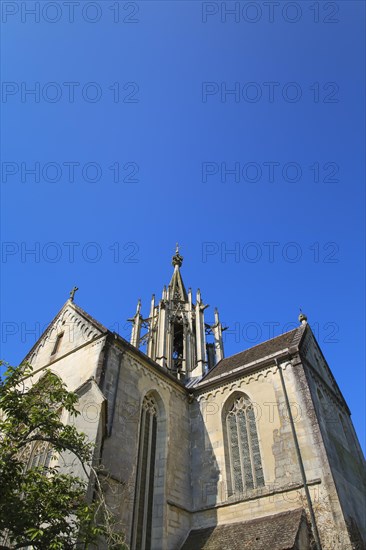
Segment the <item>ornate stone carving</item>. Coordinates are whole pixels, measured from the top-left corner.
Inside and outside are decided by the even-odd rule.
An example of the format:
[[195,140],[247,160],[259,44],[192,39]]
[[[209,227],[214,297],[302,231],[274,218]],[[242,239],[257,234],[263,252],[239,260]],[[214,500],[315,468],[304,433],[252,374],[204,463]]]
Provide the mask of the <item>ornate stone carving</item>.
[[[273,376],[277,371],[277,367],[273,366],[247,375],[242,375],[237,379],[228,383],[222,385],[214,389],[207,390],[206,392],[201,394],[197,396],[197,401],[208,400],[214,399],[218,394],[223,395],[230,392],[234,390],[239,390],[243,387],[253,382],[258,381],[264,382],[267,378]],[[286,365],[281,368],[286,369],[287,365]]]
[[143,400],[142,407],[150,414],[154,416],[157,416],[158,412],[157,405],[153,397],[148,395],[146,395]]

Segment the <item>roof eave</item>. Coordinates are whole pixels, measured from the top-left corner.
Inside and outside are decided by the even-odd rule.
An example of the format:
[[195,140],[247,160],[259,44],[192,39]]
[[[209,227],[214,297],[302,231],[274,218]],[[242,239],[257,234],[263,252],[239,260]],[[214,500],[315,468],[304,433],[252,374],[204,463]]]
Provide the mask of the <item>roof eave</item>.
[[274,359],[292,359],[294,355],[298,355],[298,347],[286,348],[247,364],[236,368],[230,371],[209,379],[208,381],[203,380],[191,389],[196,392],[208,388],[217,384],[221,384],[223,380],[229,381],[245,374],[250,374],[256,371],[274,364]]

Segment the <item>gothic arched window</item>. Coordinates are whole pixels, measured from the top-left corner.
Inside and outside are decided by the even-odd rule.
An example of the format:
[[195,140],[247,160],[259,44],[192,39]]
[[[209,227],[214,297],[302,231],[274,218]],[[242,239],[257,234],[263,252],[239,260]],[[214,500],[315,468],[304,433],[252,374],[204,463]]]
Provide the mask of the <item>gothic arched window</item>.
[[241,494],[248,490],[264,486],[264,479],[256,425],[255,416],[252,404],[249,398],[243,394],[236,396],[226,413],[226,429],[228,449],[228,456],[230,465],[229,472],[229,476],[231,488],[230,494]]
[[53,454],[53,450],[50,444],[43,442],[39,442],[35,444],[35,445],[32,451],[30,459],[28,463],[28,469],[36,468],[37,467],[41,467],[48,468],[52,459]]
[[149,396],[145,396],[142,406],[140,429],[138,459],[134,512],[132,540],[131,548],[134,550],[150,550],[151,546],[152,523],[153,507],[153,497],[155,462],[157,431],[157,421],[158,411],[157,404],[153,397]]

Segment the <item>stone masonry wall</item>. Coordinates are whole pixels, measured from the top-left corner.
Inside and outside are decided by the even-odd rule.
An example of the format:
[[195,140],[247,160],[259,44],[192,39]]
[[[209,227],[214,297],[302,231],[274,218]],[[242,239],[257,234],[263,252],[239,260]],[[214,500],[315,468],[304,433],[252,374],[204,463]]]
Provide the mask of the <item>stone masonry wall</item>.
[[109,502],[112,502],[127,536],[127,542],[130,542],[133,511],[139,435],[139,428],[142,400],[147,393],[152,394],[158,405],[158,420],[152,531],[152,549],[157,550],[172,550],[186,535],[189,530],[189,519],[185,510],[190,508],[189,431],[188,403],[185,390],[154,369],[128,350],[124,350],[117,346],[112,346],[107,355],[107,363],[104,376],[104,387],[109,400],[108,407],[110,432],[104,443],[102,461],[108,477],[113,480],[113,487],[109,491]]

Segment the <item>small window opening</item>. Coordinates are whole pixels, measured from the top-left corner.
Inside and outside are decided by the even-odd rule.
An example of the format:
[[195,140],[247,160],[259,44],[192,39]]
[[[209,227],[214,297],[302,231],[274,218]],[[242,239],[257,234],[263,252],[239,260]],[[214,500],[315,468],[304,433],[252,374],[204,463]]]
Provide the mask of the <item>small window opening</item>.
[[59,349],[61,342],[62,339],[64,335],[63,331],[62,333],[58,334],[52,351],[51,354],[51,355],[55,355]]

